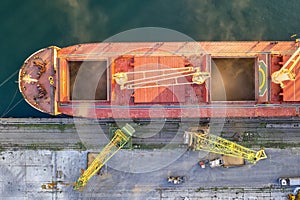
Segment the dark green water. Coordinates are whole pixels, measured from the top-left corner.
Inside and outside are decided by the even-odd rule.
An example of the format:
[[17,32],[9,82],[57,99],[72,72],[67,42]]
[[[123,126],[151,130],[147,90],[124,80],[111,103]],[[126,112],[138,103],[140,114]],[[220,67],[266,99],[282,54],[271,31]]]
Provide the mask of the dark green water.
[[198,41],[203,40],[290,40],[290,36],[295,33],[300,33],[300,0],[294,0],[285,1],[281,0],[193,0],[179,1],[169,0],[155,1],[128,0],[124,1],[108,0],[103,1],[93,0],[47,0],[43,1],[35,0],[3,0],[0,4],[0,56],[1,60],[0,69],[0,92],[1,96],[0,103],[0,117],[41,117],[49,116],[32,109],[24,100],[14,108],[12,107],[21,100],[22,96],[17,89],[17,74],[6,83],[2,85],[4,80],[19,69],[25,59],[32,53],[39,49],[52,45],[63,47],[79,43],[100,42],[113,35],[129,29],[144,27],[162,27],[172,29],[185,34]]

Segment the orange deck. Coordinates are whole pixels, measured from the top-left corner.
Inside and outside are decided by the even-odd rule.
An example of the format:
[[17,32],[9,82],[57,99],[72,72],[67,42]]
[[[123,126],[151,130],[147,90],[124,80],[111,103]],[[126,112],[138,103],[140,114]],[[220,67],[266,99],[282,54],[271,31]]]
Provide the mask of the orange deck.
[[[285,86],[283,89],[283,101],[290,102],[295,102],[300,101],[300,67],[300,63],[299,63],[297,64],[296,64],[292,71],[296,76],[294,81],[286,81],[284,82]],[[294,62],[291,63],[294,64]],[[295,60],[294,58],[293,60]]]
[[[289,101],[293,102],[300,101],[300,76],[298,73],[295,80],[296,81],[290,81],[290,82],[286,84],[286,86],[283,90],[283,101]],[[299,67],[298,66],[296,70],[299,71]]]
[[[135,89],[134,92],[135,99],[134,100],[135,103],[150,103],[148,102],[157,103],[184,102],[185,92],[185,86],[178,87],[174,86],[172,87],[165,87],[143,88]],[[147,70],[154,70],[172,68],[178,68],[184,66],[184,60],[180,57],[174,57],[176,56],[165,58],[167,57],[151,56],[138,56],[140,57],[135,57],[134,62],[134,66],[134,71],[137,72]],[[134,76],[135,81],[136,80],[140,79],[144,76],[142,74],[138,74]],[[157,72],[150,75],[156,76],[161,75]]]

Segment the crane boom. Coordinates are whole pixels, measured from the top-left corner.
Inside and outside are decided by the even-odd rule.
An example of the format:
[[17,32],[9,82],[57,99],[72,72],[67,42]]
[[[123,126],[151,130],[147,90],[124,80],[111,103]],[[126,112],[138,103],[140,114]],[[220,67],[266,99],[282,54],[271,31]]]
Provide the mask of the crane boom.
[[273,82],[280,85],[281,88],[284,88],[285,86],[283,82],[284,81],[295,80],[296,75],[293,71],[293,70],[298,64],[300,60],[300,48],[298,48],[285,64],[283,66],[280,70],[276,71],[271,75],[272,81]]
[[78,190],[86,185],[92,176],[97,173],[106,162],[115,154],[128,142],[132,135],[135,131],[129,124],[127,124],[121,129],[117,129],[114,134],[113,138],[111,140],[96,157],[94,160],[87,169],[83,173],[75,183],[74,188],[76,190]]
[[[119,84],[121,89],[133,89],[144,88],[161,87],[161,86],[165,87],[178,85],[195,84],[203,84],[210,76],[210,72],[202,72],[199,67],[194,67],[190,66],[188,67],[174,68],[158,69],[130,72],[120,72],[113,74],[113,79]],[[192,82],[186,82],[188,81],[182,82],[178,79],[185,77],[189,77],[187,76],[192,76]],[[141,78],[133,78],[136,76]]]
[[208,133],[208,131],[198,132],[190,131],[186,131],[184,135],[185,137],[185,143],[189,145],[189,147],[193,149],[194,150],[202,150],[214,153],[221,154],[229,156],[243,158],[247,160],[252,163],[256,163],[258,161],[262,159],[266,159],[267,157],[263,149],[256,151],[250,149],[230,141],[225,139]]

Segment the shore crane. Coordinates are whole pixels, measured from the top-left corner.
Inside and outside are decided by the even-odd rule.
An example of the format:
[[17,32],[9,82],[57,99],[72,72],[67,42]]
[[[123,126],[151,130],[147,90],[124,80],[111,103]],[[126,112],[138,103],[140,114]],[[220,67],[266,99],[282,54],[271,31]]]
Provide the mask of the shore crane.
[[113,138],[110,141],[96,157],[94,160],[87,169],[82,174],[79,178],[75,183],[74,186],[74,190],[79,190],[83,188],[93,176],[94,175],[102,168],[104,164],[126,144],[132,136],[135,131],[133,127],[128,124],[126,124],[123,128],[115,130]]
[[185,144],[188,144],[189,148],[193,150],[201,150],[218,154],[220,154],[234,157],[243,158],[251,163],[255,163],[260,160],[268,158],[264,150],[262,149],[258,151],[255,151],[235,143],[215,135],[209,134],[209,130],[204,128],[205,129],[200,129],[185,131],[184,138],[185,140]]

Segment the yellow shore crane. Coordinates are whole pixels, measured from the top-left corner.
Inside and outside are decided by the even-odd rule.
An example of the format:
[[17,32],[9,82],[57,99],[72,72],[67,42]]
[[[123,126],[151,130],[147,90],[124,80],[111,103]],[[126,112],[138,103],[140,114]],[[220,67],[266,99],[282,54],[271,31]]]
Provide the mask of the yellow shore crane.
[[103,165],[127,143],[135,131],[133,127],[128,124],[127,124],[121,129],[117,129],[114,134],[113,138],[111,140],[96,157],[94,160],[87,169],[82,174],[76,182],[75,181],[74,188],[75,190],[79,190],[85,186],[92,177],[94,175],[101,169]]
[[265,158],[266,160],[267,156],[264,150],[262,149],[258,151],[255,151],[240,145],[233,142],[217,136],[210,134],[208,129],[197,129],[195,130],[190,130],[185,132],[184,136],[185,140],[185,144],[188,144],[189,148],[195,150],[202,150],[218,154],[220,154],[234,157],[243,158],[251,163],[255,163],[260,160]]

